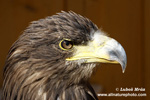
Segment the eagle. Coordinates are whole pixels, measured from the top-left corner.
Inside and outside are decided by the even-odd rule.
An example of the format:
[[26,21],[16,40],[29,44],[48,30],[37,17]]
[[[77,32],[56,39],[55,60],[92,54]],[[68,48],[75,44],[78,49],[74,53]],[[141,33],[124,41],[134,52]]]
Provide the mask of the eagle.
[[124,73],[126,67],[127,59],[125,51],[121,45],[114,39],[110,37],[104,32],[97,27],[92,21],[87,18],[75,13],[76,12],[70,11],[67,12],[64,11],[37,21],[33,21],[23,32],[23,33],[15,42],[11,47],[8,54],[4,67],[4,71],[3,94],[2,99],[5,100],[98,100],[97,95],[92,87],[89,82],[90,77],[97,64],[104,63],[117,63],[121,64],[122,69]]

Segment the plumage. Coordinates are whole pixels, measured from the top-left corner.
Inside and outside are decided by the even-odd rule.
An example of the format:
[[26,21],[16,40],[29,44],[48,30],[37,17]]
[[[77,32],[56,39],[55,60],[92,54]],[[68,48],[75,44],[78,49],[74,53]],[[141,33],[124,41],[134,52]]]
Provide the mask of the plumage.
[[72,58],[78,50],[77,51],[76,47],[88,45],[89,41],[93,41],[92,36],[99,31],[98,27],[88,19],[81,16],[73,12],[62,12],[55,15],[51,16],[44,19],[41,19],[37,21],[33,21],[29,26],[12,46],[10,49],[5,65],[4,70],[3,96],[3,100],[98,100],[96,94],[91,86],[88,81],[97,62],[85,63],[88,61],[85,59],[81,59],[77,58],[76,60],[72,60]]

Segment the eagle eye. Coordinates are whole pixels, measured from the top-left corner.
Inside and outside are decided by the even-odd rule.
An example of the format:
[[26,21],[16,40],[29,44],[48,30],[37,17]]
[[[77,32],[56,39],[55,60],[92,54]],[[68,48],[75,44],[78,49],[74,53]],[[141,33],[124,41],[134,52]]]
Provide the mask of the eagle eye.
[[73,42],[71,40],[67,39],[63,40],[59,43],[60,48],[64,50],[68,50],[72,48],[73,46]]

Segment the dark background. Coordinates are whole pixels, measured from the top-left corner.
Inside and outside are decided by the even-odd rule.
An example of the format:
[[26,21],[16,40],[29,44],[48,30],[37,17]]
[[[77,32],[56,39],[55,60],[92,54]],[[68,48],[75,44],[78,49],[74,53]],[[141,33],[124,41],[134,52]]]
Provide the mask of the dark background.
[[[99,92],[106,93],[117,93],[116,88],[120,88],[122,87],[126,88],[135,87],[141,88],[142,87],[147,90],[143,92],[129,92],[130,93],[147,93],[147,97],[99,97],[103,100],[149,100],[150,96],[150,57],[150,0],[0,0],[0,87],[2,86],[3,74],[2,76],[3,70],[3,66],[9,49],[12,44],[29,24],[31,21],[40,19],[41,18],[45,18],[46,16],[50,16],[59,12],[63,10],[67,11],[72,10],[75,12],[87,17],[90,19],[102,29],[122,44],[127,54],[128,61],[127,62],[127,67],[125,72],[123,75],[120,65],[106,64],[102,64],[100,68],[99,66],[94,74],[91,79],[91,83],[99,85],[103,88],[97,91]],[[125,93],[129,93],[128,92],[124,92]]]

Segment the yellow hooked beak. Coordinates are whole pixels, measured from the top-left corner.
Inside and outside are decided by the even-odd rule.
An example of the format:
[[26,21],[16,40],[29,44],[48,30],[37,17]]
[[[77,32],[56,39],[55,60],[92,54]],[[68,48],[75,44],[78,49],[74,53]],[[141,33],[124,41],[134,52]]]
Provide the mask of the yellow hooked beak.
[[123,72],[124,72],[126,67],[127,61],[127,59],[125,51],[121,45],[122,44],[120,44],[115,40],[111,38],[104,35],[95,35],[92,41],[89,42],[88,45],[74,46],[75,52],[73,56],[71,57],[66,59],[66,60],[71,61],[76,60],[85,59],[85,63],[99,62],[102,63],[120,63],[122,67]]

